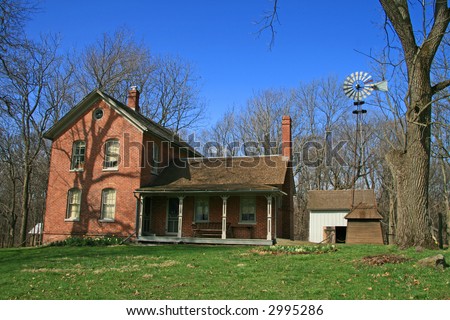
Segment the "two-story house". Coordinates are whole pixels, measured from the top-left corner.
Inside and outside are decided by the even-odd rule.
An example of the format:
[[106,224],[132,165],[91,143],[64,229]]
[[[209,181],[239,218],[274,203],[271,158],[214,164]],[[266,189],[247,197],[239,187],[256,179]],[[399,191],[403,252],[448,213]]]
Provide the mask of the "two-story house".
[[287,116],[283,117],[282,126],[283,138],[281,155],[273,156],[227,158],[204,158],[185,142],[172,132],[140,114],[139,109],[139,92],[133,87],[129,92],[127,106],[99,90],[93,91],[45,133],[52,142],[49,179],[44,226],[44,243],[76,236],[93,237],[111,235],[142,241],[157,242],[270,244],[278,237],[292,238],[293,200],[293,181],[291,165],[291,119]]

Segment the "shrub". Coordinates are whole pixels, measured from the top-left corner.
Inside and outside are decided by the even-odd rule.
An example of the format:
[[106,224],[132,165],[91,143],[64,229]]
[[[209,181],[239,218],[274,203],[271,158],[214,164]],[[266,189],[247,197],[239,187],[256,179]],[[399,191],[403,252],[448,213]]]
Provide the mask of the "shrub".
[[60,241],[52,242],[49,246],[74,246],[78,247],[85,246],[103,246],[118,245],[122,244],[123,239],[115,236],[105,236],[103,237],[95,237],[97,238],[89,237],[70,237],[64,240]]
[[272,253],[277,254],[281,253],[290,254],[317,254],[330,252],[337,251],[337,249],[335,245],[327,244],[325,245],[314,245],[292,246],[276,246],[276,245],[268,247],[266,250]]

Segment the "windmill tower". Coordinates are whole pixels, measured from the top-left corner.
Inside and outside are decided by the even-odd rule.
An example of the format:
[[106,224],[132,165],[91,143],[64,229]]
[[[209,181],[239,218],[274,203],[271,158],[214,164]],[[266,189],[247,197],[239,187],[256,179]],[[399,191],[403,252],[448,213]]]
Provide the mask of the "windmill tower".
[[[355,153],[355,164],[356,164],[354,181],[353,186],[354,190],[359,179],[366,175],[365,156],[365,147],[363,121],[363,117],[367,112],[367,110],[362,108],[365,102],[364,99],[370,95],[373,90],[387,91],[387,81],[383,81],[374,83],[372,77],[366,72],[354,72],[345,79],[343,87],[344,92],[348,97],[352,99],[355,109],[352,113],[356,115]],[[360,188],[363,189],[364,187],[363,179],[360,180]],[[356,159],[357,150],[360,156]]]
[[[372,77],[368,73],[362,72],[354,72],[344,80],[343,89],[346,95],[353,100],[355,109],[352,113],[356,115],[355,152],[355,162],[356,164],[357,150],[359,150],[359,156],[355,171],[354,181],[352,190],[351,211],[344,217],[347,221],[347,226],[346,243],[374,243],[383,244],[381,221],[383,217],[378,213],[377,208],[374,191],[372,190],[364,190],[364,183],[363,179],[367,174],[365,162],[365,147],[363,121],[363,115],[367,113],[367,110],[363,109],[364,99],[370,95],[373,90],[387,91],[387,81],[373,83]],[[356,184],[361,177],[360,187],[358,191]],[[358,197],[355,196],[357,191]]]

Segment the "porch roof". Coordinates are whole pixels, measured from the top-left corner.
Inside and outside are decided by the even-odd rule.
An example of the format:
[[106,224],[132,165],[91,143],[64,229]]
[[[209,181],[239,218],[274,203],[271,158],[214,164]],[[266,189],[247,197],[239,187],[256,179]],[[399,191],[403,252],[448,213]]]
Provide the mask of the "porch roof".
[[222,194],[245,193],[261,193],[282,194],[286,194],[282,191],[276,187],[266,185],[246,184],[199,184],[197,185],[168,185],[144,187],[136,190],[137,193],[146,194],[194,194],[203,193]]
[[281,190],[287,177],[287,170],[289,159],[281,156],[265,156],[260,157],[204,158],[172,159],[170,164],[163,169],[153,182],[152,184],[140,188],[135,191],[138,193],[214,193],[218,194],[223,193],[271,193],[284,194]]

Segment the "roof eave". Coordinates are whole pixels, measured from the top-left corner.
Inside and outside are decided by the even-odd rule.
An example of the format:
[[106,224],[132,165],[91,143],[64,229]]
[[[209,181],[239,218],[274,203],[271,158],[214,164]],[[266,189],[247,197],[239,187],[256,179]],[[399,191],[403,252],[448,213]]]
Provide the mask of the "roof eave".
[[97,90],[94,90],[86,96],[74,107],[70,110],[59,120],[49,129],[43,135],[45,139],[53,140],[69,125],[70,125],[74,118],[78,118],[85,110],[84,106],[90,105],[99,99],[101,97],[97,94],[101,91]]
[[256,190],[252,189],[232,190],[194,190],[182,189],[176,190],[166,189],[148,190],[138,189],[133,192],[143,194],[206,194],[238,194],[249,193],[266,194],[270,193],[271,194],[287,195],[286,193],[278,189],[268,190]]

